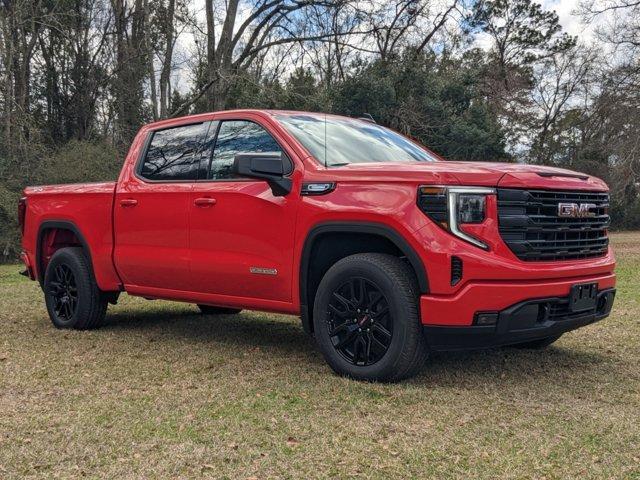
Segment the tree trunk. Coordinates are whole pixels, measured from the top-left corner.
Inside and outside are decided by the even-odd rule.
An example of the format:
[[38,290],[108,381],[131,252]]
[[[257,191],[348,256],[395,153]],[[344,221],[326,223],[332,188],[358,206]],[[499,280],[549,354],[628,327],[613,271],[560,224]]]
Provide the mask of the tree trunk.
[[169,113],[169,105],[171,97],[170,86],[170,79],[174,41],[174,26],[175,0],[169,0],[166,23],[164,27],[165,33],[165,53],[160,78],[160,118],[166,118]]
[[[155,122],[159,119],[159,109],[157,93],[157,86],[154,62],[154,55],[153,46],[148,34],[145,36],[147,53],[148,69],[151,102],[152,106],[152,117]],[[144,6],[145,18],[149,18],[149,4],[148,0],[144,0]]]
[[226,107],[228,94],[232,83],[233,70],[232,66],[233,54],[233,42],[232,42],[239,1],[240,0],[229,0],[220,38],[217,46],[212,56],[213,64],[208,64],[208,79],[217,79],[213,85],[212,92],[213,97],[211,105],[214,110],[222,110]]
[[[143,86],[147,74],[145,18],[145,12],[142,0],[136,0],[131,15],[127,10],[128,0],[112,0],[115,20],[116,62],[116,77],[114,81],[114,92],[116,108],[116,144],[123,149],[127,147],[133,137],[144,121],[143,112],[144,93]],[[129,19],[131,19],[131,27],[129,30]]]
[[149,72],[150,92],[152,107],[152,114],[154,121],[159,120],[159,108],[157,94],[157,89],[155,72],[153,54],[150,50],[149,53]]
[[[205,4],[207,25],[207,82],[212,82],[216,78],[212,75],[215,73],[212,67],[215,61],[215,51],[216,47],[215,32],[215,21],[213,7],[213,0],[205,0]],[[214,89],[210,88],[207,92],[206,100],[207,108],[213,108],[214,100]]]

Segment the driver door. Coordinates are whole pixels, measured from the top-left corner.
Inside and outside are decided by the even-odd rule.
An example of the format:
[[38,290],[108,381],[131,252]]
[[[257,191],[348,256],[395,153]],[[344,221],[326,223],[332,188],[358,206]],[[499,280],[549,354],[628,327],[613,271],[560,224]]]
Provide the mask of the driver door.
[[193,186],[190,205],[190,226],[191,278],[201,293],[287,302],[291,302],[292,269],[296,212],[300,201],[299,195],[295,190],[285,196],[274,196],[266,181],[235,176],[231,170],[236,153],[254,152],[283,152],[282,147],[263,125],[251,120],[221,120],[206,142],[206,149],[202,157],[205,161],[204,176]]

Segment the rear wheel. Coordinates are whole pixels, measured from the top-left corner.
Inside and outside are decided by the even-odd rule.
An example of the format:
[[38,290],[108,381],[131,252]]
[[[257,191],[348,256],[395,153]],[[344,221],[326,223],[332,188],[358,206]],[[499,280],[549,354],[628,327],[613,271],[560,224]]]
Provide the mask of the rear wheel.
[[415,375],[427,357],[427,346],[423,336],[418,310],[418,292],[413,272],[400,258],[384,254],[368,253],[353,255],[340,260],[328,270],[319,285],[314,304],[314,332],[320,349],[329,365],[338,373],[358,380],[375,381],[396,381]]
[[100,326],[105,316],[108,302],[106,296],[99,289],[95,281],[90,264],[82,248],[74,247],[69,247],[61,249],[54,253],[46,269],[44,281],[44,289],[46,306],[51,320],[55,327],[60,328],[90,329]]
[[231,308],[211,306],[202,304],[197,304],[198,308],[200,309],[201,313],[208,315],[231,315],[241,313],[242,309]]
[[536,340],[531,341],[517,344],[510,346],[514,348],[525,349],[542,349],[552,344],[560,338],[563,334],[558,334],[560,335],[555,335]]

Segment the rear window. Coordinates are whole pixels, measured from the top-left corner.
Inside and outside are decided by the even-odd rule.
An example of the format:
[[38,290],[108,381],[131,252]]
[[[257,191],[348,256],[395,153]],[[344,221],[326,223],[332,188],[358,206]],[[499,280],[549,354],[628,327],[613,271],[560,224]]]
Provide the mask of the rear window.
[[199,123],[155,131],[148,148],[139,174],[146,179],[157,181],[190,180],[196,180],[198,175],[199,151],[202,142],[206,134],[207,128],[207,123]]

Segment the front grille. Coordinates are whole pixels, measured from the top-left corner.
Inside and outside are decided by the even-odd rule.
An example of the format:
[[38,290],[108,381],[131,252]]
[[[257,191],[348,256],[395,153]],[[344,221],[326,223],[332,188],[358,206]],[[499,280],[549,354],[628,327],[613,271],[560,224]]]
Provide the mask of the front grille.
[[[609,225],[609,194],[600,192],[497,189],[499,230],[504,241],[518,258],[525,261],[549,261],[591,258],[605,255],[608,247],[607,229]],[[593,210],[594,216],[578,218],[558,216],[558,203],[593,204],[597,205]]]

